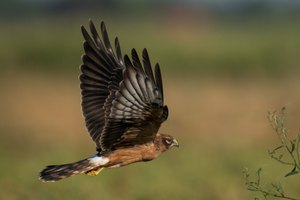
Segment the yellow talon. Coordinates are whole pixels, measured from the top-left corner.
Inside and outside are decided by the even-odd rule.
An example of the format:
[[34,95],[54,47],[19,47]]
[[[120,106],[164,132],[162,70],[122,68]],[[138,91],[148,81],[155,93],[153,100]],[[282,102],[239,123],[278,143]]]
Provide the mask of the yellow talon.
[[88,176],[96,176],[105,168],[99,168],[97,169],[93,169],[89,171],[85,172]]

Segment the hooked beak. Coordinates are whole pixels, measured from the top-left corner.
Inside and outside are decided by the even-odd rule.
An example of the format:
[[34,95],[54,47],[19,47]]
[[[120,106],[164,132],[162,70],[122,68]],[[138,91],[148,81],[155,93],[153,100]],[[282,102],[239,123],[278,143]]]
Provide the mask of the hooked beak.
[[175,139],[173,139],[171,147],[176,146],[174,147],[179,147],[179,144],[177,140]]

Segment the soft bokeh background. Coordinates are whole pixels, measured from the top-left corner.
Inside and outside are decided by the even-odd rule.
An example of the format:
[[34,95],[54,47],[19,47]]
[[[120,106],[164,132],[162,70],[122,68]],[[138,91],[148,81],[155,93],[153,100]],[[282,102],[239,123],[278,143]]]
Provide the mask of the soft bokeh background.
[[[288,114],[287,119],[291,134],[295,135],[300,127],[299,123],[300,111],[299,67],[300,63],[300,2],[291,0],[279,1],[256,0],[252,1],[232,0],[219,1],[215,0],[140,1],[78,0],[13,0],[0,2],[0,61],[1,65],[0,86],[1,90],[0,119],[0,199],[211,199],[234,200],[253,199],[253,195],[245,189],[242,171],[247,165],[253,172],[259,167],[264,167],[264,181],[281,181],[287,193],[300,198],[299,177],[282,178],[290,169],[282,166],[269,158],[266,151],[278,145],[278,140],[272,131],[266,118],[267,112],[286,106]],[[45,165],[72,162],[95,153],[95,148],[85,129],[80,106],[80,94],[78,76],[83,41],[80,30],[80,25],[87,25],[90,17],[98,25],[101,19],[105,20],[111,39],[118,35],[124,53],[128,53],[134,46],[140,53],[143,47],[148,48],[152,63],[159,62],[162,68],[165,90],[165,100],[170,110],[169,120],[161,127],[161,132],[170,133],[180,141],[180,148],[171,150],[152,162],[135,164],[124,168],[106,170],[96,177],[78,176],[56,183],[41,183],[37,178],[38,173]]]

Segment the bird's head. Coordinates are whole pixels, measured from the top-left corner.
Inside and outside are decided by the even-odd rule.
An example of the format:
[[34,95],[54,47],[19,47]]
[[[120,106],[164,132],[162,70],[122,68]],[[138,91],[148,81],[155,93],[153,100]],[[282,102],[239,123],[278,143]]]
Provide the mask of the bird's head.
[[163,148],[162,150],[165,151],[171,148],[172,147],[179,147],[179,145],[176,139],[170,135],[166,134],[160,134],[161,138],[160,136],[161,140],[161,144]]

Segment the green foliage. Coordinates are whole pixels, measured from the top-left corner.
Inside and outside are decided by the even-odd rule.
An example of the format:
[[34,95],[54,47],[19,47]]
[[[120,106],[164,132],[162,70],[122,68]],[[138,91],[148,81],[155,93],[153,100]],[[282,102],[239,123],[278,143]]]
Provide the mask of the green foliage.
[[[115,19],[105,20],[112,41],[116,35],[120,40],[123,52],[128,54],[133,46],[140,52],[143,47],[148,48],[153,63],[158,61],[164,70],[169,73],[203,76],[207,75],[240,77],[247,76],[280,76],[291,73],[298,69],[299,59],[298,53],[300,49],[299,27],[296,19],[291,21],[273,21],[269,22],[241,23],[228,22],[220,20],[212,21],[206,24],[196,23],[188,25],[183,24],[171,25],[166,21],[149,18],[142,20],[134,20],[124,17],[124,19]],[[69,73],[81,64],[80,57],[83,52],[82,45],[83,40],[80,31],[80,24],[88,25],[87,17],[72,17],[60,16],[59,19],[35,19],[23,22],[26,26],[19,22],[11,23],[3,23],[5,28],[0,31],[0,60],[2,61],[1,70],[8,70],[12,69],[30,71],[38,70],[47,72],[61,70]],[[92,18],[96,21],[100,20],[100,15]]]
[[[286,127],[284,118],[285,114],[285,108],[282,108],[280,112],[275,111],[268,113],[268,118],[271,125],[277,136],[280,140],[280,145],[273,149],[268,151],[270,157],[283,165],[287,165],[292,167],[291,171],[287,173],[284,177],[292,176],[298,174],[300,169],[299,166],[300,161],[299,152],[300,134],[297,134],[296,139],[290,139],[288,135],[288,131]],[[278,182],[266,183],[262,183],[261,176],[262,168],[259,168],[256,173],[255,177],[253,178],[250,173],[248,169],[243,170],[246,182],[245,183],[247,190],[254,192],[262,196],[266,200],[273,198],[280,199],[285,199],[296,200],[296,198],[290,197],[286,195],[281,183],[277,181]],[[261,198],[255,197],[256,200]]]
[[[248,169],[247,168],[243,171],[245,178],[246,182],[245,183],[247,190],[248,190],[252,192],[258,193],[258,195],[263,196],[264,199],[267,200],[271,198],[278,198],[285,199],[296,200],[296,198],[290,197],[285,195],[285,192],[283,188],[281,183],[279,182],[265,183],[267,184],[263,183],[262,184],[261,177],[262,168],[259,168],[256,172],[254,179],[252,178],[250,173]],[[253,198],[256,200],[257,200],[261,199],[258,197]]]

